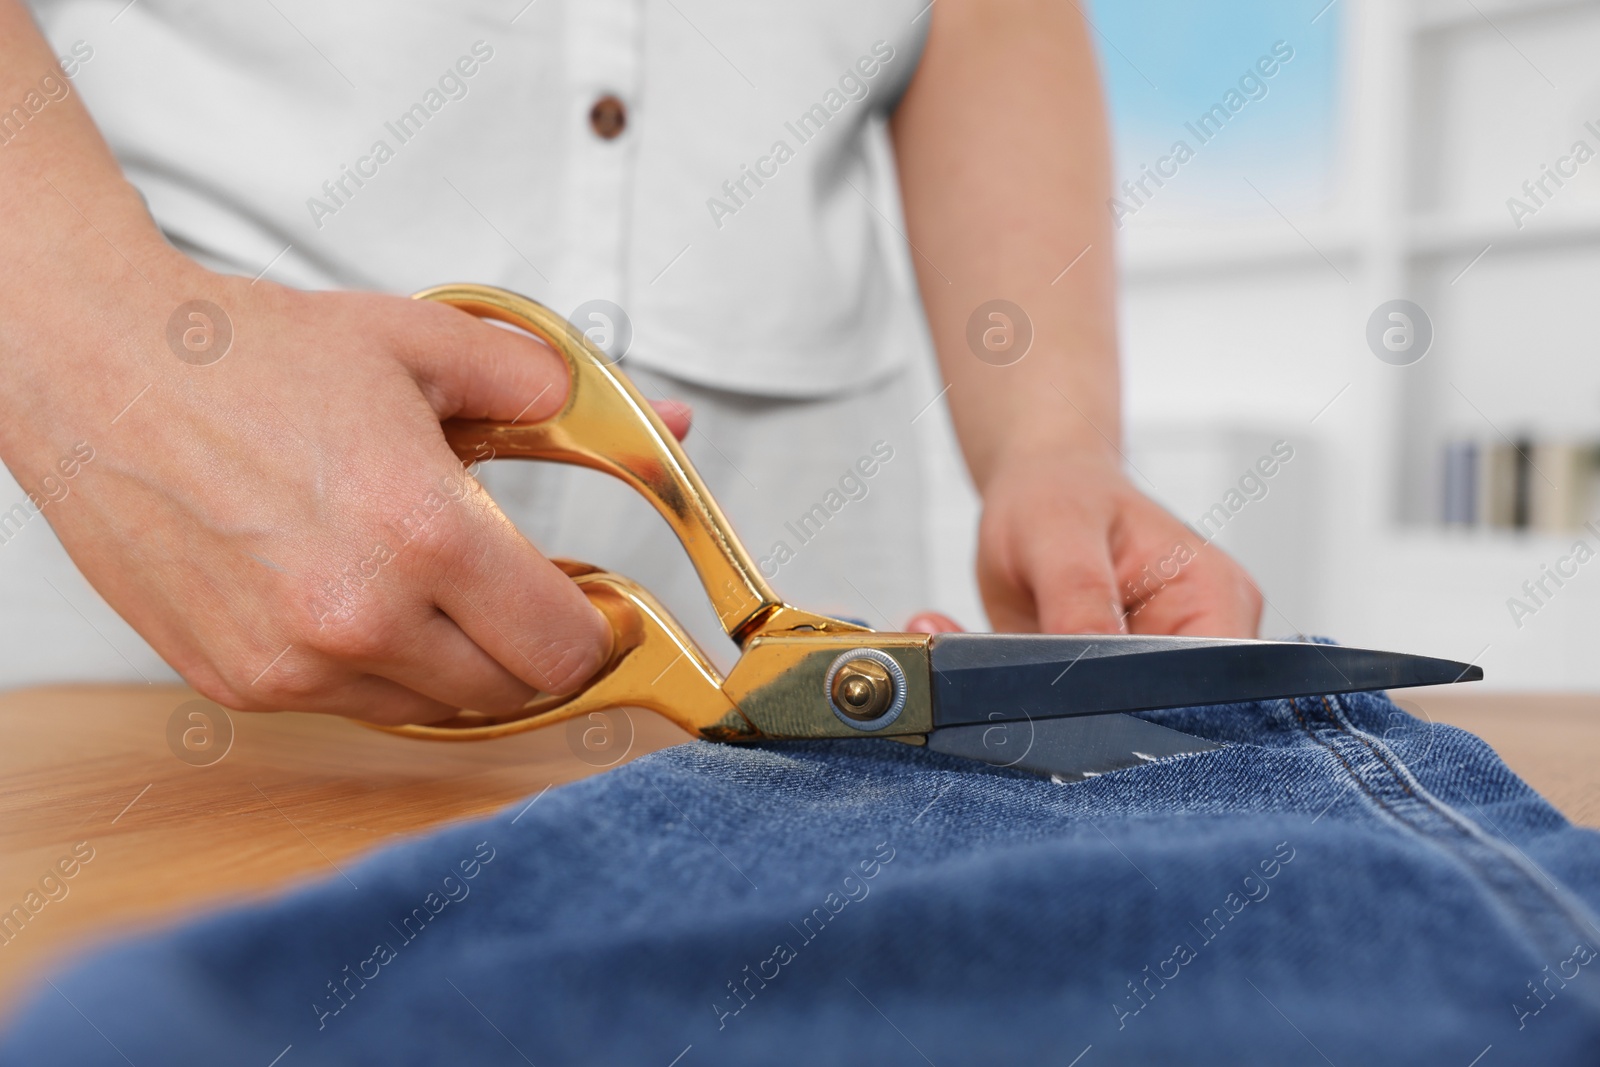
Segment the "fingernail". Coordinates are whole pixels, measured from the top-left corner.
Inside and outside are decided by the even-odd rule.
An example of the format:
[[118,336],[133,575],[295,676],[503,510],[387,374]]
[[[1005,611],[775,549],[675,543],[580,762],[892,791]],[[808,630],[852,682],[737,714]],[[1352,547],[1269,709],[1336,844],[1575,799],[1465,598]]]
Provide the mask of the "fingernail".
[[951,618],[939,612],[922,612],[911,617],[907,623],[907,632],[933,634],[962,632],[963,628]]

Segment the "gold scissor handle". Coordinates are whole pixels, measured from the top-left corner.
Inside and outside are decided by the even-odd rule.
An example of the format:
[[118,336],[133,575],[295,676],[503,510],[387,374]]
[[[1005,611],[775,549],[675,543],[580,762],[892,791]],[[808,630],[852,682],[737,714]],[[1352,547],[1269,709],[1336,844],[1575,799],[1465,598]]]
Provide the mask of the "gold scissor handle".
[[[445,437],[461,459],[500,458],[543,459],[594,468],[622,479],[642,494],[661,513],[687,551],[726,632],[744,649],[761,637],[788,631],[861,632],[862,626],[796,609],[780,601],[761,576],[684,452],[637,390],[580,331],[543,305],[509,291],[477,284],[454,284],[423,290],[415,298],[435,300],[524,329],[549,344],[567,363],[570,375],[567,399],[559,412],[535,424],[456,420],[444,424]],[[612,658],[580,692],[567,697],[543,696],[509,714],[493,715],[466,709],[438,723],[380,728],[412,737],[459,740],[485,739],[523,731],[606,708],[641,707],[654,710],[694,734],[716,740],[748,739],[760,735],[724,691],[724,681],[684,631],[648,592],[626,578],[570,561],[556,561],[610,622],[615,636]]]
[[491,457],[543,459],[589,467],[618,477],[636,489],[663,515],[686,550],[726,633],[743,647],[758,633],[806,627],[830,631],[861,628],[786,606],[764,580],[680,446],[637,390],[581,332],[559,315],[527,297],[485,285],[453,283],[415,293],[416,298],[442,301],[480,317],[493,319],[524,329],[547,343],[565,359],[571,375],[567,399],[558,413],[537,423],[521,424],[452,420],[444,425],[447,441],[463,460],[482,456],[486,447]]
[[731,741],[752,738],[758,734],[723,691],[723,679],[673,619],[647,591],[626,578],[571,560],[554,560],[609,621],[614,633],[612,656],[586,687],[570,697],[543,696],[510,713],[499,716],[465,709],[449,719],[423,725],[380,726],[376,728],[410,737],[434,740],[484,740],[532,729],[608,708],[640,707],[656,711],[688,732],[707,739]]

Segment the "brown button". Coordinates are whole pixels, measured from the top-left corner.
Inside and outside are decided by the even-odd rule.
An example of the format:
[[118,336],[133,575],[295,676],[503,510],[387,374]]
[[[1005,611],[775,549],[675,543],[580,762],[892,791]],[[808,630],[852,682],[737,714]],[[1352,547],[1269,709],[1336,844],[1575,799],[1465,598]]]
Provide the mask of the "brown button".
[[622,133],[626,125],[627,117],[625,105],[617,96],[608,94],[595,102],[590,113],[590,122],[593,130],[600,137],[607,140],[614,139]]

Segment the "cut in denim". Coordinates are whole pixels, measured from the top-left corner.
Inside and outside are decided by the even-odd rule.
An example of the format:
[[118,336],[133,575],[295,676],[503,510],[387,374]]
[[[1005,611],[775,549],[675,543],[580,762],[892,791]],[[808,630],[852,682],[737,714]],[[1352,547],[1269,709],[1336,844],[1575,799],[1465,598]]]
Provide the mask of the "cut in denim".
[[540,1064],[938,1064],[1449,1064],[1594,1063],[1600,1056],[1600,836],[1570,825],[1471,734],[1417,720],[1378,695],[1153,712],[1146,717],[1224,743],[1217,751],[1148,764],[1066,786],[881,740],[736,746],[690,743],[374,855],[337,876],[266,905],[234,910],[102,952],[40,987],[0,1046],[2,1064]]

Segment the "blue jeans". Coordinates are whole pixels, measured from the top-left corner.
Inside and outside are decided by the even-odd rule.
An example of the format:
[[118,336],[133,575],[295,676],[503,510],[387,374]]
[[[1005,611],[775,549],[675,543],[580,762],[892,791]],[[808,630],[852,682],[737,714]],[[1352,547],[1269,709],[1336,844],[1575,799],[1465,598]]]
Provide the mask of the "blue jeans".
[[0,1064],[32,1064],[309,1064],[999,1064],[1445,1064],[1594,1063],[1600,1056],[1600,836],[1571,826],[1469,733],[1417,721],[1382,697],[1366,695],[1151,713],[1151,719],[1224,742],[1224,748],[1064,785],[884,741],[676,747],[516,806],[496,817],[415,839],[271,904],[234,910],[108,950],[43,985],[0,1045]]

